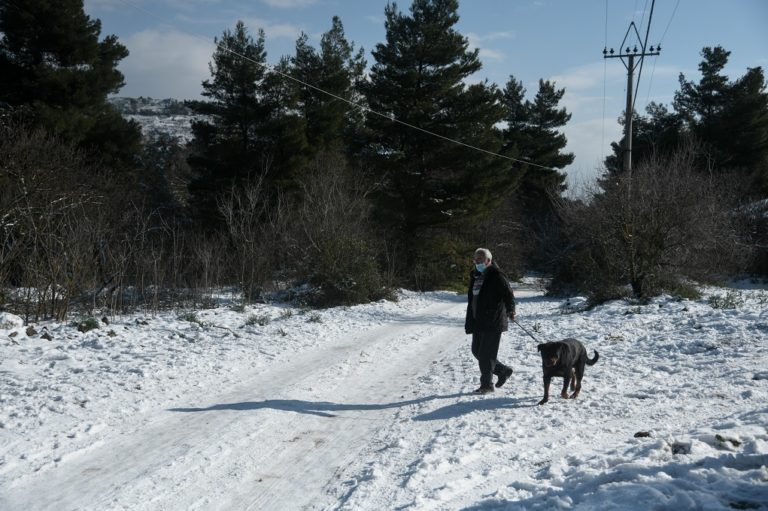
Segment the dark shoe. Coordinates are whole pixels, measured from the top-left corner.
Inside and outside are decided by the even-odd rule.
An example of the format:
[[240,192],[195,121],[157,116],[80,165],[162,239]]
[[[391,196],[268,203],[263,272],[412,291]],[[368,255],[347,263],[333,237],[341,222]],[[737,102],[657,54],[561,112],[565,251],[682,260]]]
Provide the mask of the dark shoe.
[[472,392],[478,394],[486,394],[495,392],[493,387],[481,387]]
[[508,368],[500,374],[495,385],[498,388],[504,385],[508,379],[512,376],[513,372],[512,368]]

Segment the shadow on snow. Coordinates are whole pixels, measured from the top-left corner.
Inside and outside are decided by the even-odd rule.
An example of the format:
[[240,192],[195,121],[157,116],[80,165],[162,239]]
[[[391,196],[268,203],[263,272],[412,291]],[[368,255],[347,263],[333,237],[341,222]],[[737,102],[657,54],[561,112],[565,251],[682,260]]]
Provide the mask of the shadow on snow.
[[326,402],[315,402],[291,399],[276,399],[217,404],[204,408],[172,408],[168,411],[185,413],[198,412],[233,411],[253,411],[267,409],[285,411],[331,418],[337,416],[334,412],[359,411],[376,411],[397,408],[425,403],[430,401],[466,397],[472,399],[468,401],[460,401],[412,418],[415,421],[443,420],[464,415],[478,411],[506,408],[518,408],[535,406],[535,398],[482,398],[471,393],[456,393],[445,395],[434,395],[416,399],[380,404],[349,404]]

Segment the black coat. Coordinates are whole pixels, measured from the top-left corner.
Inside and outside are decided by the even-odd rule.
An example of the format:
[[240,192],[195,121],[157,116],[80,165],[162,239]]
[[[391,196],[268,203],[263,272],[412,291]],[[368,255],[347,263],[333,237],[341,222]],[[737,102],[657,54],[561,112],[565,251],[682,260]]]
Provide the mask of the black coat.
[[513,292],[507,278],[493,262],[485,271],[485,278],[478,296],[476,317],[472,314],[473,287],[476,278],[479,274],[473,269],[470,273],[470,280],[468,292],[468,303],[465,322],[465,332],[469,334],[481,331],[503,332],[508,330],[508,314],[515,312],[515,301]]

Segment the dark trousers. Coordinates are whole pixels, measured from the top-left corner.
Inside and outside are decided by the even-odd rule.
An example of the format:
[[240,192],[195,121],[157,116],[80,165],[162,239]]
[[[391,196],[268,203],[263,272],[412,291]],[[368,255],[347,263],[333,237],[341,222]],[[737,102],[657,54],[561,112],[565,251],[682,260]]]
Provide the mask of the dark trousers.
[[480,381],[481,387],[487,388],[492,386],[492,374],[500,375],[509,368],[497,360],[497,356],[502,332],[486,331],[472,333],[472,354],[478,361],[481,374]]

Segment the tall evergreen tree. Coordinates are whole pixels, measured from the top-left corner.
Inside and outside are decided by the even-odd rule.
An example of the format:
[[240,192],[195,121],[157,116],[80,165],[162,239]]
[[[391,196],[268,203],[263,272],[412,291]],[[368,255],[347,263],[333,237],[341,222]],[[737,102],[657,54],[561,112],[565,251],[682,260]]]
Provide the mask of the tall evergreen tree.
[[85,14],[82,0],[27,0],[23,2],[0,0],[0,100],[23,112],[26,120],[86,149],[96,150],[105,163],[127,163],[138,152],[140,133],[137,125],[125,121],[106,101],[108,95],[117,92],[123,85],[123,76],[117,69],[118,62],[128,55],[127,49],[111,34],[100,41],[101,23]]
[[699,84],[686,80],[684,75],[680,74],[680,90],[675,94],[674,105],[690,131],[710,148],[716,169],[741,169],[749,174],[764,193],[768,193],[768,93],[762,68],[749,68],[746,74],[732,82],[722,73],[731,53],[718,46],[713,48],[705,47],[702,51],[703,59],[699,66],[701,77]]
[[[633,119],[633,135],[632,156],[633,162],[638,163],[649,161],[654,155],[671,154],[678,149],[680,143],[685,137],[685,131],[682,117],[675,112],[671,112],[666,106],[651,101],[646,108],[647,115],[643,116],[636,114]],[[613,154],[606,157],[605,164],[608,180],[612,176],[621,173],[623,161],[624,136],[620,141],[611,143]],[[624,125],[624,117],[619,118],[619,124]]]
[[[370,108],[379,114],[369,113],[367,120],[369,154],[378,174],[378,217],[390,228],[405,250],[398,262],[411,271],[425,254],[433,257],[454,227],[468,225],[489,215],[515,181],[508,161],[464,147],[392,121],[387,116],[431,132],[494,152],[501,150],[500,131],[494,126],[504,118],[500,91],[494,86],[483,83],[467,86],[464,80],[481,68],[477,50],[468,50],[468,40],[456,30],[458,4],[456,0],[414,0],[409,15],[400,12],[395,4],[388,4],[385,10],[386,43],[379,43],[373,53],[375,60],[367,87],[367,98]],[[443,260],[446,281],[454,277],[449,274],[450,262],[446,255]],[[464,266],[460,265],[457,270],[462,279]]]
[[299,90],[296,83],[285,77],[290,74],[290,59],[283,56],[274,68],[278,72],[268,73],[262,85],[262,100],[267,114],[263,126],[263,134],[264,152],[269,162],[268,182],[273,183],[290,192],[296,192],[299,183],[306,170],[308,151],[306,135],[306,120],[298,110]]
[[521,81],[516,80],[514,76],[511,76],[505,87],[503,92],[504,104],[506,110],[505,117],[506,127],[503,132],[504,138],[504,150],[508,153],[514,153],[514,157],[519,157],[524,148],[530,145],[527,134],[528,122],[528,110],[525,98],[526,90]]
[[[698,83],[687,80],[682,73],[679,78],[680,88],[675,94],[673,103],[674,111],[670,112],[665,106],[652,103],[646,108],[647,116],[635,116],[633,120],[633,162],[640,162],[655,154],[673,154],[684,139],[692,138],[703,144],[708,150],[698,163],[699,169],[720,171],[737,170],[748,177],[756,194],[768,195],[768,94],[762,68],[749,68],[744,75],[731,82],[723,72],[731,53],[720,47],[704,47],[699,68],[701,77]],[[619,171],[622,142],[612,144],[614,154],[606,158],[606,167],[610,175]]]
[[557,90],[553,82],[541,80],[534,101],[524,100],[525,89],[520,81],[511,76],[504,89],[504,104],[507,112],[505,119],[507,125],[504,131],[504,148],[510,155],[527,162],[520,165],[523,173],[519,187],[507,201],[504,211],[517,213],[516,219],[524,229],[524,233],[517,242],[519,249],[529,265],[542,267],[548,263],[548,256],[557,234],[559,225],[555,212],[555,202],[566,189],[565,174],[557,170],[573,162],[574,154],[562,152],[567,143],[566,137],[559,131],[572,117],[559,103],[565,93],[564,89]]
[[258,87],[265,74],[266,54],[264,47],[264,33],[260,30],[256,42],[249,36],[243,22],[238,21],[234,31],[225,30],[221,38],[214,39],[217,46],[209,66],[212,78],[202,83],[202,95],[210,101],[189,103],[192,109],[198,113],[210,116],[210,121],[193,122],[193,151],[188,162],[197,175],[190,184],[191,204],[196,215],[208,224],[215,224],[219,218],[217,202],[218,196],[234,184],[241,183],[260,170],[263,163],[258,150],[256,132],[265,113],[258,97]]
[[[210,64],[211,79],[203,82],[203,95],[210,100],[190,103],[195,112],[209,116],[210,120],[193,123],[193,152],[188,162],[198,176],[190,183],[191,203],[195,214],[210,227],[215,227],[220,219],[217,202],[222,193],[266,172],[268,182],[279,184],[291,181],[291,174],[301,163],[300,156],[304,153],[303,125],[297,126],[298,118],[290,113],[295,107],[295,89],[277,74],[267,72],[264,31],[260,29],[256,40],[251,37],[242,21],[238,21],[233,31],[225,30],[221,38],[216,39],[217,46]],[[276,67],[283,73],[287,72],[287,61],[283,61]]]
[[[341,20],[337,17],[333,17],[331,29],[322,35],[319,52],[309,44],[307,34],[302,34],[296,43],[296,52],[291,61],[291,71],[295,77],[334,95],[357,103],[361,100],[359,88],[363,80],[366,65],[362,48],[355,52],[353,43],[349,42],[346,38]],[[345,102],[310,87],[299,86],[299,104],[307,124],[307,140],[311,151],[327,150],[333,148],[341,148],[360,131],[361,117],[359,110]]]
[[719,46],[714,48],[706,47],[702,50],[703,61],[698,65],[702,76],[698,84],[686,80],[683,74],[679,75],[680,90],[675,94],[674,107],[690,126],[701,124],[703,128],[710,128],[717,115],[726,109],[729,95],[729,84],[727,76],[721,74],[731,53]]
[[562,152],[567,143],[566,136],[558,131],[570,121],[571,115],[563,108],[559,108],[559,103],[565,93],[564,89],[556,89],[555,84],[549,81],[539,80],[539,88],[533,101],[523,101],[525,90],[520,82],[511,76],[504,92],[507,127],[504,132],[505,150],[515,152],[518,159],[531,162],[537,165],[524,165],[525,171],[517,196],[523,201],[525,209],[535,214],[550,211],[552,206],[551,194],[559,195],[566,189],[565,174],[555,170],[563,168],[573,162],[574,154]]

